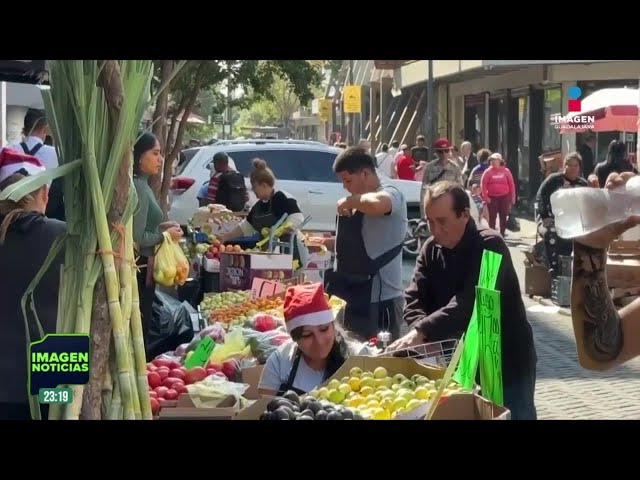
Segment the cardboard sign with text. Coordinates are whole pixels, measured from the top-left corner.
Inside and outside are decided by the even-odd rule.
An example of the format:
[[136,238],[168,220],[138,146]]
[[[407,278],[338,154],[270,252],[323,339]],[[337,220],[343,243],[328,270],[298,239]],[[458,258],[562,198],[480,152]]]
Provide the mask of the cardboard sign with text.
[[253,278],[251,287],[252,297],[253,299],[269,297],[281,293],[285,291],[285,285],[277,281],[268,280],[260,278]]

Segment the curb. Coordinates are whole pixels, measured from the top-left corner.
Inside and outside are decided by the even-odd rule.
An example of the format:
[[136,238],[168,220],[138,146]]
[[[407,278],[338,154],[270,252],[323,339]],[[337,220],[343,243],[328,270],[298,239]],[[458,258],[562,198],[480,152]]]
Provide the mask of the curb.
[[[532,300],[544,306],[557,306],[551,299],[535,295],[529,296]],[[570,317],[571,313],[569,308],[561,307],[560,306],[558,314]]]

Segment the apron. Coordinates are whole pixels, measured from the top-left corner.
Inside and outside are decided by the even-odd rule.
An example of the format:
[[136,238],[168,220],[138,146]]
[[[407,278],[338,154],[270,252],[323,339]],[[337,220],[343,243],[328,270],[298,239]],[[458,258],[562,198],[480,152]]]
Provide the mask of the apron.
[[[272,211],[272,203],[269,199],[269,210],[265,213],[259,213],[255,212],[252,216],[251,225],[260,235],[263,228],[271,228],[277,223],[280,218],[275,216]],[[299,250],[297,244],[297,240],[292,243],[294,247],[293,256],[293,260],[300,260]],[[282,235],[281,241],[286,242],[290,241],[290,235]],[[264,248],[268,247],[267,243]]]
[[305,395],[308,393],[294,387],[293,386],[301,358],[301,353],[299,349],[297,349],[293,363],[286,382],[281,384],[278,392],[276,396],[283,396],[286,392],[290,391],[294,391],[298,395]]
[[[402,243],[392,248],[375,259],[371,259],[366,251],[362,234],[362,229],[364,216],[362,212],[356,211],[351,217],[342,216],[338,217],[336,236],[336,257],[337,261],[336,270],[328,272],[327,287],[327,292],[346,301],[346,305],[344,313],[344,324],[346,328],[362,336],[356,327],[358,325],[369,325],[371,321],[371,308],[372,302],[371,295],[374,279],[381,282],[379,271],[401,253]],[[377,322],[379,327],[383,328],[381,302],[376,302],[379,308]]]

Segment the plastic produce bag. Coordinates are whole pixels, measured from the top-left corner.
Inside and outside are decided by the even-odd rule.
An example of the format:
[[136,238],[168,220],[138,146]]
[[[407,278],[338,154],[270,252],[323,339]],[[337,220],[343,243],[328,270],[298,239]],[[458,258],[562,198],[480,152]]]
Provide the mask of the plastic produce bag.
[[153,315],[149,327],[147,341],[147,358],[154,358],[158,355],[167,352],[172,352],[182,344],[191,341],[194,335],[193,326],[191,319],[191,307],[186,302],[182,303],[170,295],[156,290],[153,306]]
[[216,408],[223,400],[229,396],[235,397],[237,401],[240,401],[240,409],[245,407],[246,401],[242,396],[250,386],[246,384],[231,382],[218,376],[213,375],[206,377],[203,381],[188,385],[186,387],[193,402],[197,408]]
[[291,340],[290,335],[285,332],[282,332],[278,330],[273,330],[268,332],[251,335],[248,341],[249,347],[250,345],[252,355],[257,359],[260,364],[264,364],[270,355],[282,344]]
[[177,285],[182,285],[186,282],[189,271],[189,262],[177,243],[173,241],[168,233],[164,231],[163,236],[163,242],[156,251],[154,262],[154,280],[159,284],[167,287],[171,287]]
[[246,344],[243,334],[243,329],[239,328],[235,328],[226,334],[224,340],[224,344],[217,344],[212,353],[210,359],[211,362],[218,363],[222,363],[226,360],[233,358],[240,359],[247,357],[251,354],[251,350],[250,346]]

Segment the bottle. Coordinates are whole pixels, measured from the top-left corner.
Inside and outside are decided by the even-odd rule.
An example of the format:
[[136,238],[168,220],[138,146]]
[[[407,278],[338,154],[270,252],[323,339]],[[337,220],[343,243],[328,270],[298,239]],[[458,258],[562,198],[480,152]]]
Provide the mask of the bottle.
[[631,215],[640,215],[640,175],[630,178],[624,186],[611,190],[585,187],[579,188],[563,188],[558,190],[551,195],[551,205],[555,220],[556,233],[563,239],[573,239],[596,231],[605,226],[622,220]]

